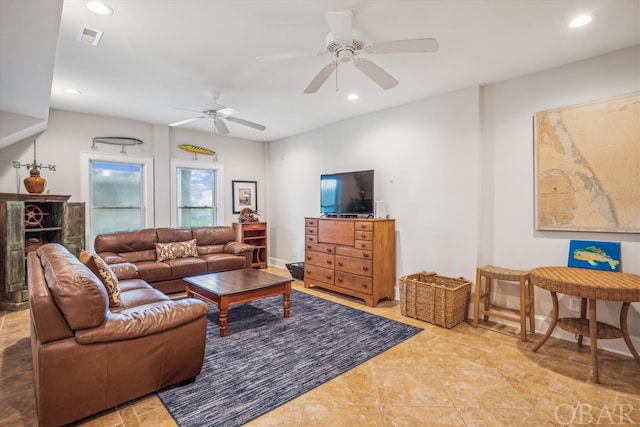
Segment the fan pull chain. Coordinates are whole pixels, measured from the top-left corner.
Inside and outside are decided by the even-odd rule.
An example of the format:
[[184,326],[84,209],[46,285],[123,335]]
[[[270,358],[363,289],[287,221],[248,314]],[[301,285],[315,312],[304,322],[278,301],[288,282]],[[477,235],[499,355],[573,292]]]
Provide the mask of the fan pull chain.
[[337,91],[339,91],[338,82],[338,73],[339,61],[336,60],[335,62],[336,66],[335,79],[336,88],[334,89]]

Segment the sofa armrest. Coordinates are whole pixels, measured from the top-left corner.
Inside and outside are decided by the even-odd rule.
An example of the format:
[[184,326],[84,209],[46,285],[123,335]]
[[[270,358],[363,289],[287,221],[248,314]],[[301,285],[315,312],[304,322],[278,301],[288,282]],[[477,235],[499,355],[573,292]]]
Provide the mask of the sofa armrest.
[[137,338],[162,332],[190,322],[205,316],[208,312],[209,308],[207,304],[197,299],[189,298],[184,300],[172,301],[162,305],[152,306],[141,310],[118,313],[109,312],[106,320],[98,327],[76,331],[76,341],[80,344],[90,344],[104,342],[111,342]]
[[223,251],[229,253],[236,255],[242,255],[248,252],[252,252],[256,248],[252,245],[246,244],[241,242],[233,241],[225,243]]
[[126,262],[119,262],[121,263],[111,264],[109,266],[119,280],[135,279],[139,278],[139,274],[138,267],[134,263]]

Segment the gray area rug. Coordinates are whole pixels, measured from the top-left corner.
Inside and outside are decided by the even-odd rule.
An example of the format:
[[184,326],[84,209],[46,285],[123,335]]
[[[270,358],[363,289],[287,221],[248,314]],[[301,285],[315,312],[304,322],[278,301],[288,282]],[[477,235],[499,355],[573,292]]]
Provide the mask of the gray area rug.
[[335,303],[294,290],[292,294],[290,318],[283,318],[282,296],[268,298],[230,308],[228,315],[228,337],[220,338],[218,327],[218,312],[215,306],[210,304],[204,365],[195,382],[181,387],[175,386],[159,391],[158,395],[177,423],[182,427],[203,426],[239,426],[301,395],[409,338],[422,330],[418,328]]

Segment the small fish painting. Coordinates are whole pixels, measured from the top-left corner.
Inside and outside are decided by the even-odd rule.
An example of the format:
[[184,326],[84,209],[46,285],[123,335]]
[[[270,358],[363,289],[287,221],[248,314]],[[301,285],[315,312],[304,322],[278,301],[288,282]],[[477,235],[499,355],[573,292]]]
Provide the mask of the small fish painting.
[[570,267],[587,268],[617,272],[620,271],[620,242],[614,242],[580,241],[571,240],[570,243],[568,266]]

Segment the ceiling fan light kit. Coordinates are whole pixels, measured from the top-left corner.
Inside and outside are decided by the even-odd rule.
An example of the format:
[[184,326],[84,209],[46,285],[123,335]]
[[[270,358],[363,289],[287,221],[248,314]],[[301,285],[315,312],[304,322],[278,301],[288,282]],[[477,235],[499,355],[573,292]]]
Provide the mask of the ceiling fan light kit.
[[325,39],[325,51],[294,52],[263,56],[256,58],[261,61],[274,61],[309,56],[329,55],[334,58],[331,63],[322,68],[302,92],[306,94],[316,93],[331,75],[336,71],[336,90],[338,90],[337,83],[337,70],[340,63],[352,62],[356,68],[385,91],[398,85],[398,81],[370,59],[356,57],[361,54],[423,53],[432,53],[437,52],[439,48],[438,41],[433,38],[427,38],[386,41],[368,45],[361,31],[352,27],[353,11],[347,10],[334,12],[327,12],[325,17],[330,30]]

